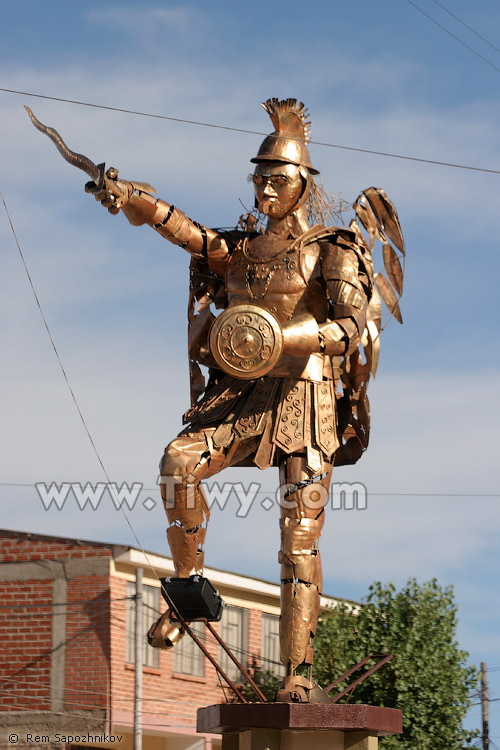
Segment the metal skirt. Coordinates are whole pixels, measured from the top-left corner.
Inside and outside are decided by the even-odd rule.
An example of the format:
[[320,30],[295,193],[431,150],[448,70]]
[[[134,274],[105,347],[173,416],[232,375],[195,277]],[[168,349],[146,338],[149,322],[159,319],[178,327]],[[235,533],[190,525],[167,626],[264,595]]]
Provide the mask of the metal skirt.
[[279,464],[285,454],[306,454],[308,467],[313,471],[321,471],[324,462],[330,462],[339,445],[335,403],[334,383],[330,379],[319,382],[289,378],[284,379],[267,377],[254,381],[244,381],[228,376],[217,385],[209,389],[201,401],[186,413],[184,419],[188,426],[183,433],[202,433],[209,434],[214,451],[225,455],[220,469],[230,465],[249,466],[257,465],[261,469]]

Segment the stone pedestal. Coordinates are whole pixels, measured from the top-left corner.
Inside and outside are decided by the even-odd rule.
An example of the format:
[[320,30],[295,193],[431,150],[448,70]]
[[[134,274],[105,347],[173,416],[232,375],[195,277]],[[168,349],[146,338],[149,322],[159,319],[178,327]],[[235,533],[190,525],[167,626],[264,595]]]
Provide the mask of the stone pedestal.
[[396,734],[402,732],[402,714],[399,710],[374,706],[350,704],[255,703],[251,704],[218,704],[199,709],[197,713],[197,732],[218,733],[223,735],[222,750],[377,750],[379,735]]

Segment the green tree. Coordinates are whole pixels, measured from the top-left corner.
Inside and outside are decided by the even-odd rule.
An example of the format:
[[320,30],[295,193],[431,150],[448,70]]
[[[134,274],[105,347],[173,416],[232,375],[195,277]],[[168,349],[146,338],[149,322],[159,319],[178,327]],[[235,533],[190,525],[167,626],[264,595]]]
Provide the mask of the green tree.
[[[454,601],[452,587],[441,588],[435,579],[421,586],[411,578],[399,593],[392,584],[374,583],[358,611],[354,614],[351,606],[345,604],[321,616],[315,641],[315,678],[320,685],[326,686],[367,655],[392,653],[394,658],[355,689],[350,702],[398,708],[403,712],[403,735],[381,738],[380,747],[389,750],[463,750],[473,747],[473,739],[479,733],[463,730],[462,723],[470,702],[470,693],[477,684],[478,674],[475,668],[467,664],[468,654],[460,649],[455,639],[457,622],[457,607]],[[358,672],[332,690],[331,697],[356,677]]]

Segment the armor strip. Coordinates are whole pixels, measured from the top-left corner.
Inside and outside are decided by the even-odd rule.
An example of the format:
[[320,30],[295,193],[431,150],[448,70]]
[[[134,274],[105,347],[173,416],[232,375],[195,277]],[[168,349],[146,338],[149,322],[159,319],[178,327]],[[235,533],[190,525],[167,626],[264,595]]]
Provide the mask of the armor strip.
[[307,460],[306,458],[307,468],[315,474],[320,474],[323,470],[324,462],[322,453],[318,450],[310,445],[306,446],[306,450]]
[[[281,581],[289,581],[293,580],[311,584],[317,587],[318,591],[321,591],[323,583],[321,560],[319,554],[304,556],[302,560],[293,566],[282,563],[281,568]],[[281,557],[280,553],[279,562],[282,562]]]
[[254,460],[255,465],[260,469],[264,469],[273,465],[273,460],[275,449],[275,447],[272,441],[273,422],[270,414],[269,415],[260,443],[255,455]]
[[[322,273],[323,277],[326,281],[333,280],[344,280],[356,286],[358,274],[358,256],[350,248],[329,244],[322,254]],[[324,249],[326,243],[322,243]]]
[[304,447],[308,443],[309,433],[310,401],[308,383],[304,381],[288,379],[284,381],[280,400],[281,404],[276,421],[276,426],[273,438],[273,442],[288,453],[294,452]]
[[325,381],[313,385],[316,391],[315,404],[315,432],[316,442],[319,447],[327,456],[331,456],[339,446],[339,440],[337,435],[336,424],[335,397],[333,390],[333,385],[331,381]]
[[178,521],[187,531],[202,525],[205,521],[205,517],[197,487],[193,486],[185,487],[179,484],[175,486],[172,502],[167,499],[165,506],[167,518],[171,525]]
[[344,306],[354,307],[362,310],[366,307],[367,303],[366,295],[356,286],[349,281],[343,280],[328,280],[327,285],[329,296],[335,306]]
[[[234,435],[232,427],[232,420],[230,419],[221,424],[215,431],[213,435],[213,442],[215,446],[219,449],[224,449],[230,446],[234,439]],[[225,464],[227,463],[226,458],[223,463]]]
[[247,438],[258,435],[262,432],[262,427],[264,418],[269,415],[269,408],[272,403],[273,397],[278,386],[278,381],[274,379],[264,379],[256,384],[252,392],[252,397],[247,399],[243,409],[233,428],[235,433],[242,438]]
[[236,401],[242,397],[252,384],[252,381],[242,381],[230,377],[226,377],[218,384],[213,386],[202,401],[187,411],[184,416],[184,424],[193,421],[198,421],[202,424],[208,424],[219,421],[227,416]]
[[317,615],[319,609],[320,595],[316,586],[300,583],[282,583],[281,588],[280,648],[282,662],[293,670],[306,660],[310,638],[314,634]]
[[187,577],[195,571],[199,572],[203,565],[203,555],[199,548],[203,542],[205,537],[205,529],[198,528],[195,532],[190,533],[180,525],[172,525],[167,530],[167,537],[176,571],[177,577]]
[[282,540],[282,550],[280,553],[280,562],[292,565],[301,561],[304,555],[311,555],[311,551],[315,543],[319,540],[324,522],[324,512],[318,519],[304,518],[299,519],[288,517],[281,519],[280,524]]

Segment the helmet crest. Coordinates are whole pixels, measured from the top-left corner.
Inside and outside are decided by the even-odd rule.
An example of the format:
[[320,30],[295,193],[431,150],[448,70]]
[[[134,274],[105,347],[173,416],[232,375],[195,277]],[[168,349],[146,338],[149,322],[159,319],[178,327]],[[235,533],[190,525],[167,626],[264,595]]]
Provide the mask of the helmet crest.
[[250,160],[254,163],[259,163],[267,161],[273,161],[282,162],[304,167],[312,174],[320,173],[312,166],[306,143],[309,141],[310,123],[307,110],[303,103],[291,98],[280,100],[276,98],[271,98],[261,104],[269,115],[275,129],[273,133],[267,136],[261,145],[256,157]]
[[281,135],[295,135],[295,137],[301,139],[307,144],[309,140],[310,128],[310,121],[307,120],[308,114],[307,109],[302,102],[298,102],[293,98],[289,98],[281,101],[276,98],[270,98],[261,105],[269,115],[275,129],[275,133]]

